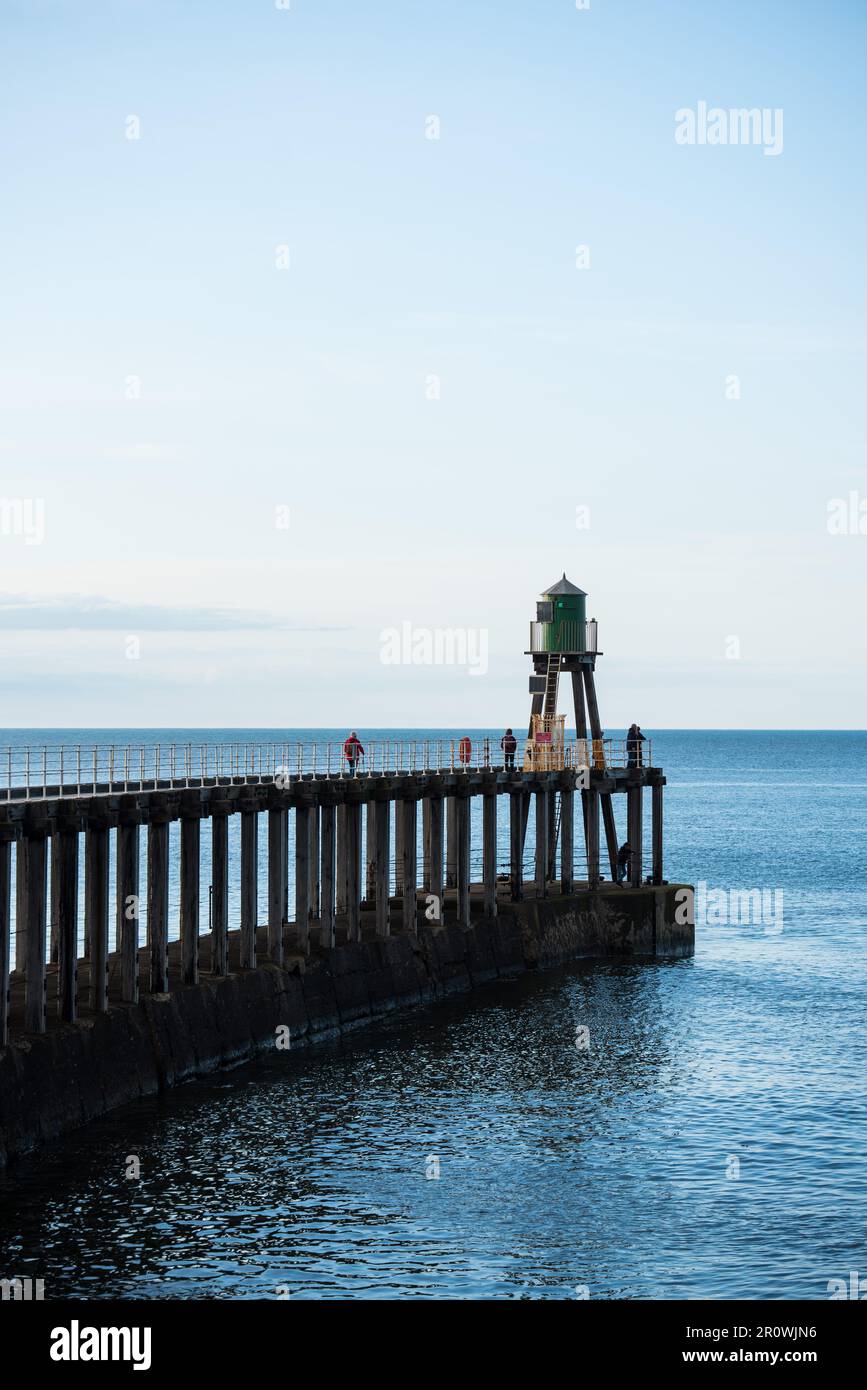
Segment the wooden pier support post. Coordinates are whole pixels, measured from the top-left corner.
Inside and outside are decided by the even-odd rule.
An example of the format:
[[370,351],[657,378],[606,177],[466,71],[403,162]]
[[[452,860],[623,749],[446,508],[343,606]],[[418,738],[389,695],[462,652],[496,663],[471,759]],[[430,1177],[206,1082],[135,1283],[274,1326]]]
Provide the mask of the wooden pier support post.
[[181,984],[194,986],[198,982],[200,864],[200,820],[198,816],[182,816],[180,823],[180,931],[181,953]]
[[538,897],[547,896],[549,813],[549,796],[546,789],[535,792],[535,889]]
[[425,894],[430,893],[430,799],[426,797],[422,799],[422,886]]
[[346,866],[348,938],[351,942],[361,940],[360,921],[360,881],[361,859],[361,805],[357,803],[348,803],[346,807]]
[[46,1025],[46,954],[48,863],[46,836],[28,833],[19,844],[19,853],[23,847],[24,894],[25,906],[25,950],[26,968],[25,991],[25,1029],[29,1032],[44,1033]]
[[523,897],[523,854],[524,794],[520,791],[512,791],[509,796],[510,810],[510,897],[512,901],[520,901]]
[[484,912],[485,917],[492,918],[497,915],[497,793],[485,793],[482,799],[483,811],[483,866]]
[[651,801],[652,833],[652,880],[655,885],[662,885],[664,872],[663,855],[663,785],[660,781],[652,786]]
[[121,998],[124,1003],[137,1003],[139,998],[138,961],[140,906],[139,877],[139,824],[137,816],[123,815],[118,826],[116,851],[116,947],[120,954],[121,972]]
[[[617,856],[618,850],[616,826],[611,793],[600,793],[602,814],[612,880],[617,878]],[[584,670],[584,681],[587,699],[587,706],[590,722],[591,736],[594,741],[603,740],[603,733],[598,708],[593,672],[587,666]],[[595,756],[591,763],[595,764]]]
[[212,818],[212,883],[211,906],[211,970],[217,976],[228,975],[228,815],[216,811]]
[[565,895],[572,894],[574,879],[573,861],[574,847],[574,790],[564,788],[561,792],[561,851],[560,870],[561,892]]
[[168,927],[169,905],[169,824],[167,820],[151,821],[148,826],[147,879],[147,922],[149,945],[149,988],[152,993],[163,994],[168,991]]
[[347,807],[345,803],[339,803],[336,808],[336,859],[337,865],[336,890],[336,912],[340,915],[346,914],[348,909],[348,864],[347,841]]
[[436,899],[433,905],[435,912],[434,921],[441,923],[444,919],[443,848],[443,830],[444,798],[440,795],[429,797],[429,863],[428,894]]
[[268,955],[272,964],[283,965],[283,924],[288,878],[286,828],[287,811],[278,806],[268,810]]
[[587,797],[587,841],[588,885],[590,889],[594,889],[598,886],[600,879],[600,835],[599,794],[597,790],[592,788],[581,795]]
[[376,802],[369,801],[366,807],[365,864],[366,862],[365,890],[364,895],[367,902],[372,903],[376,900],[377,888],[377,849]]
[[295,810],[295,925],[300,948],[306,956],[309,951],[310,883],[310,853],[311,837],[310,822],[315,810],[312,806],[298,805]]
[[50,841],[50,899],[49,916],[50,928],[49,937],[50,945],[49,960],[52,965],[59,963],[59,923],[60,843],[58,834],[52,833]]
[[335,847],[336,809],[334,805],[323,805],[321,809],[321,826],[320,843],[321,861],[320,946],[326,949],[332,949],[335,944]]
[[309,890],[308,921],[318,920],[320,911],[319,846],[320,831],[319,820],[319,807],[315,805],[310,808],[309,825]]
[[413,798],[398,803],[398,812],[402,826],[402,926],[404,933],[417,934],[417,803]]
[[642,787],[639,785],[628,789],[627,796],[628,837],[632,853],[630,872],[630,883],[632,887],[641,887],[643,873],[643,860]]
[[78,907],[79,839],[78,829],[59,827],[56,833],[57,847],[56,859],[52,853],[52,873],[57,872],[58,982],[57,1004],[59,1020],[69,1023],[75,1022],[77,1014],[78,950]]
[[556,866],[558,831],[556,810],[557,806],[557,792],[551,789],[548,793],[548,853],[547,876],[548,881],[554,881],[557,875]]
[[239,962],[241,969],[253,969],[256,965],[256,936],[258,917],[258,811],[244,809],[241,813],[241,857],[240,862],[241,884]]
[[402,899],[403,895],[403,866],[404,823],[401,811],[401,800],[395,800],[394,827],[394,856],[395,878],[395,895]]
[[10,977],[11,969],[11,841],[3,838],[0,842],[0,1048],[8,1043],[9,1030]]
[[455,797],[455,839],[457,906],[457,920],[459,925],[465,928],[470,925],[470,803],[468,796]]
[[[571,670],[571,679],[576,727],[576,740],[582,742],[586,750],[587,730],[583,679],[581,667]],[[588,822],[589,792],[582,790],[581,795],[583,828],[586,852],[589,856],[588,839]],[[589,768],[593,759],[587,756],[585,765]]]
[[107,992],[109,897],[109,831],[106,825],[91,824],[87,827],[85,837],[85,913],[86,935],[89,944],[90,1006],[95,1013],[106,1012],[108,1007]]
[[379,936],[389,936],[390,929],[390,802],[385,799],[368,804],[373,807],[375,818],[375,891],[376,931]]
[[458,860],[457,839],[457,798],[449,795],[446,799],[446,869],[445,888],[454,888],[457,884],[457,864]]

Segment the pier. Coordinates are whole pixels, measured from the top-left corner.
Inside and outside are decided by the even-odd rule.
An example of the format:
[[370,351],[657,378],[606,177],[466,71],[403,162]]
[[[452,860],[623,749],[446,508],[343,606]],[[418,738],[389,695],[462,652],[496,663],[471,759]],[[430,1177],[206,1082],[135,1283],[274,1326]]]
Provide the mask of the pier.
[[[418,931],[419,921],[470,926],[474,912],[495,918],[502,902],[594,891],[600,887],[600,799],[622,793],[635,846],[629,881],[638,888],[646,878],[641,850],[645,792],[649,788],[652,824],[650,884],[663,884],[663,775],[647,749],[639,766],[629,766],[624,744],[577,740],[565,747],[561,767],[531,771],[506,770],[485,740],[462,767],[455,743],[369,745],[363,769],[350,776],[339,745],[202,746],[179,749],[99,747],[83,750],[18,750],[6,788],[0,788],[0,1046],[16,1033],[43,1033],[53,1017],[63,1023],[107,1011],[111,1003],[135,1004],[143,991],[163,995],[172,986],[195,985],[203,973],[219,976],[323,949],[360,940],[363,921],[379,936]],[[169,939],[169,824],[179,822],[180,905],[176,947]],[[229,817],[240,816],[240,915],[233,925],[228,919]],[[210,836],[210,922],[201,923],[200,855],[203,834]],[[481,808],[482,879],[471,881],[470,828],[473,804]],[[267,859],[267,922],[258,922],[259,839],[264,835]],[[508,824],[510,852],[507,873],[498,864],[498,829]],[[532,807],[536,852],[528,874],[523,851]],[[587,831],[576,856],[574,802],[578,794]],[[609,873],[616,877],[616,837],[607,843]],[[290,855],[294,870],[294,903],[288,897]],[[16,950],[12,953],[13,858]]]
[[[663,772],[637,725],[621,741],[604,737],[596,694],[597,622],[586,618],[586,595],[563,576],[545,592],[530,627],[531,709],[527,735],[452,739],[317,742],[27,746],[0,752],[0,1163],[124,1102],[254,1055],[284,1029],[292,1047],[346,1030],[388,1009],[431,1001],[505,976],[583,957],[685,955],[693,950],[693,926],[683,887],[664,880]],[[569,739],[556,701],[561,673],[570,677],[576,734]],[[618,845],[615,799],[625,802],[626,847]]]

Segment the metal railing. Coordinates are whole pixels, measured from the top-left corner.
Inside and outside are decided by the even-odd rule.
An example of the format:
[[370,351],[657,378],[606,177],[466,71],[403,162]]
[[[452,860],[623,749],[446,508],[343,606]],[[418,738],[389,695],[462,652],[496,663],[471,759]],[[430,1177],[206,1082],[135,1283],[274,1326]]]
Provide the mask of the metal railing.
[[557,645],[554,649],[563,652],[581,652],[596,653],[598,649],[598,622],[593,619],[582,623],[575,621],[556,621],[552,623],[544,623],[533,619],[530,623],[529,651],[538,654],[545,654],[552,649],[545,645],[553,632],[556,637]]
[[[362,752],[353,758],[342,742],[249,743],[83,744],[8,746],[0,752],[0,800],[12,801],[133,790],[148,786],[187,787],[215,781],[272,782],[312,776],[325,778],[368,777],[389,773],[466,772],[512,767],[516,770],[540,769],[622,768],[633,764],[633,756],[625,740],[568,740],[562,748],[517,739],[514,757],[507,760],[498,737],[475,739],[362,741]],[[652,766],[651,742],[642,743],[638,765]]]

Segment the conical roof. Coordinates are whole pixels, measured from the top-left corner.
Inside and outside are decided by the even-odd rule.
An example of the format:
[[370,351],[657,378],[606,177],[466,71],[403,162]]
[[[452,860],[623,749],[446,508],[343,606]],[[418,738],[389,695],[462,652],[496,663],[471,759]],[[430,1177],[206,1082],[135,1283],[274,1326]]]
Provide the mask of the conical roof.
[[568,580],[564,572],[562,578],[544,591],[544,595],[550,596],[567,595],[588,597],[586,592],[577,587]]

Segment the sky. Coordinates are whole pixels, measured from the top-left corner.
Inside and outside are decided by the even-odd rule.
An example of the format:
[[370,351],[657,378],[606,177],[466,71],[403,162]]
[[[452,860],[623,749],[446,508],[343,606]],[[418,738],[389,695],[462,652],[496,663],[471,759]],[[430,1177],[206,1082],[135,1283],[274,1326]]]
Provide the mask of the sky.
[[[8,727],[497,727],[527,718],[528,628],[539,594],[564,572],[585,591],[600,628],[597,684],[605,727],[864,728],[867,703],[867,468],[865,462],[864,71],[867,7],[859,1],[588,0],[293,0],[4,0],[0,9],[0,722]],[[699,138],[703,110],[767,112],[760,138],[736,143]],[[462,664],[412,662],[443,630],[459,634],[470,657]],[[695,143],[683,143],[685,113],[695,113]],[[389,636],[409,627],[398,661]]]

